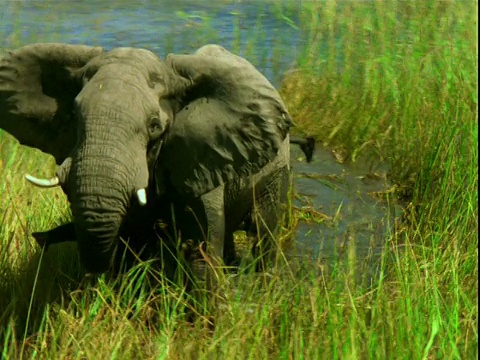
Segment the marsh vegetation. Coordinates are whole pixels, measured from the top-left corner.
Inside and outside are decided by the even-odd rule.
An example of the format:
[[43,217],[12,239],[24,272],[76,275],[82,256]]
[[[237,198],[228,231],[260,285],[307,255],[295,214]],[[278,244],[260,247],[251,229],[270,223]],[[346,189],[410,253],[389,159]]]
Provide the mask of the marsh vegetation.
[[[354,240],[345,250],[346,260],[339,266],[316,259],[297,257],[285,261],[280,250],[277,267],[265,273],[252,273],[247,265],[238,274],[222,277],[222,291],[213,295],[215,306],[206,306],[213,297],[197,298],[195,322],[185,319],[185,308],[193,306],[181,289],[158,278],[158,285],[152,289],[146,282],[149,264],[140,265],[115,282],[103,277],[94,286],[84,279],[73,243],[54,246],[43,253],[28,234],[52,227],[70,219],[68,204],[60,189],[37,190],[22,180],[26,171],[45,177],[53,172],[54,160],[37,150],[21,147],[6,132],[0,132],[0,342],[3,359],[25,358],[126,359],[132,358],[231,359],[236,358],[327,359],[338,358],[461,359],[478,357],[477,307],[478,285],[478,96],[477,3],[472,1],[307,2],[292,6],[289,2],[239,3],[220,1],[210,8],[186,1],[181,11],[168,7],[157,13],[151,1],[135,8],[122,1],[108,7],[92,1],[92,16],[85,5],[58,2],[46,9],[40,2],[12,3],[1,20],[2,51],[33,42],[60,41],[108,46],[130,45],[152,48],[162,57],[169,51],[190,51],[208,42],[217,42],[250,59],[277,84],[301,134],[311,135],[345,164],[369,164],[372,158],[386,164],[389,188],[376,194],[384,203],[401,202],[405,210],[384,235],[375,281],[366,284],[356,281],[356,252]],[[334,218],[342,215],[342,207],[328,218],[314,205],[293,207],[293,223],[306,222],[335,226]],[[142,28],[138,19],[146,12],[152,21]],[[26,12],[43,17],[41,28],[38,19],[21,17]],[[287,230],[279,243],[288,244],[291,231]],[[128,29],[116,28],[123,15]],[[69,23],[68,10],[78,13]],[[368,176],[381,176],[372,169]]]

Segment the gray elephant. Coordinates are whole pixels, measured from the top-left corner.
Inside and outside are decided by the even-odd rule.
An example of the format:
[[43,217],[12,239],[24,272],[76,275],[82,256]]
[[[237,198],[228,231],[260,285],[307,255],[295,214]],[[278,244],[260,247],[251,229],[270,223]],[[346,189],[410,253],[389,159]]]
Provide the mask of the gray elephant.
[[146,49],[118,48],[107,52],[97,47],[60,44],[36,44],[17,49],[0,61],[0,127],[13,135],[23,144],[37,148],[54,156],[58,165],[57,176],[49,180],[29,179],[41,186],[61,185],[70,200],[74,223],[63,226],[59,233],[77,239],[81,261],[87,271],[96,273],[107,271],[118,254],[119,237],[132,238],[142,247],[141,232],[136,220],[146,221],[147,227],[159,219],[165,219],[171,234],[199,242],[208,239],[215,256],[228,262],[234,257],[233,232],[241,228],[251,231],[260,230],[260,238],[275,235],[283,205],[287,200],[289,169],[289,131],[292,121],[277,91],[249,62],[216,45],[205,46],[192,55],[171,55],[163,62]]
[[144,204],[149,175],[147,159],[148,145],[160,137],[173,117],[169,102],[162,98],[184,91],[189,82],[177,76],[151,52],[138,49],[120,48],[107,52],[97,47],[57,44],[34,44],[9,53],[0,63],[0,127],[13,135],[23,144],[38,148],[53,155],[59,165],[54,183],[60,183],[68,196],[73,214],[81,261],[89,272],[103,272],[109,267],[116,246],[119,229],[130,206],[133,195],[137,193],[139,202]]

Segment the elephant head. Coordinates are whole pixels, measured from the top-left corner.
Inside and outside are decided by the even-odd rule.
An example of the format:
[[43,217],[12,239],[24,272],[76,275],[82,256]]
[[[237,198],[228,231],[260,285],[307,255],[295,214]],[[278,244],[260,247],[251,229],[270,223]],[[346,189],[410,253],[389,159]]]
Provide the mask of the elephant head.
[[14,136],[21,144],[37,148],[54,156],[58,165],[56,178],[46,182],[29,178],[41,185],[54,185],[60,182],[69,199],[74,219],[81,261],[89,272],[103,272],[109,268],[116,247],[119,229],[136,192],[141,205],[146,201],[145,189],[149,179],[149,166],[156,157],[159,141],[173,117],[171,94],[181,94],[189,80],[177,76],[150,51],[130,48],[118,48],[108,51],[95,47],[51,43],[29,45],[7,54],[0,62],[0,127]]

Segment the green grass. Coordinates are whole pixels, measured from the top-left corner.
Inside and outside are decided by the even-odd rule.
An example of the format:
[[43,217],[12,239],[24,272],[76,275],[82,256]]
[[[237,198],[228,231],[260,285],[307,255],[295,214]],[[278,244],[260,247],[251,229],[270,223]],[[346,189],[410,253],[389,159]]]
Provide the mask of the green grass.
[[[298,70],[285,76],[281,91],[300,132],[315,136],[319,141],[342,153],[348,161],[360,162],[373,155],[389,163],[389,177],[395,185],[395,195],[407,203],[403,221],[398,223],[387,243],[378,281],[366,289],[356,283],[354,265],[324,270],[322,263],[299,264],[303,271],[290,271],[284,266],[269,274],[226,276],[207,313],[198,316],[194,324],[186,321],[183,309],[191,305],[177,286],[159,286],[153,290],[145,286],[147,266],[140,266],[115,283],[102,278],[96,286],[83,279],[74,245],[55,246],[43,255],[28,235],[33,231],[52,227],[69,216],[68,204],[60,190],[36,190],[22,180],[24,172],[46,175],[53,169],[53,160],[37,151],[20,147],[5,133],[0,134],[0,326],[1,350],[5,358],[83,358],[264,359],[333,359],[337,358],[462,359],[478,357],[477,313],[478,278],[478,185],[477,6],[475,2],[398,1],[380,2],[305,2],[298,27],[307,42],[297,58]],[[291,19],[289,6],[276,5],[276,14]],[[355,263],[354,247],[348,249],[348,262]],[[248,35],[254,40],[263,33],[260,27]]]

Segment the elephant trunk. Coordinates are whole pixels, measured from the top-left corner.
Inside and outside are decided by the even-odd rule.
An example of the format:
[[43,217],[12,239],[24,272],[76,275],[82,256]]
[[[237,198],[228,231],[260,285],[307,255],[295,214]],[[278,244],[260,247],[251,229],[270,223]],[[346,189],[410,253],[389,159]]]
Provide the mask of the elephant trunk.
[[[78,146],[72,159],[72,163],[68,179],[68,194],[74,219],[80,257],[81,261],[88,272],[99,273],[107,271],[111,267],[119,237],[119,231],[128,209],[130,205],[131,199],[136,190],[145,188],[148,181],[148,175],[145,155],[141,156],[141,146],[134,146],[126,139],[122,141],[121,133],[107,126],[98,128],[93,132]],[[136,154],[132,149],[139,149]]]

